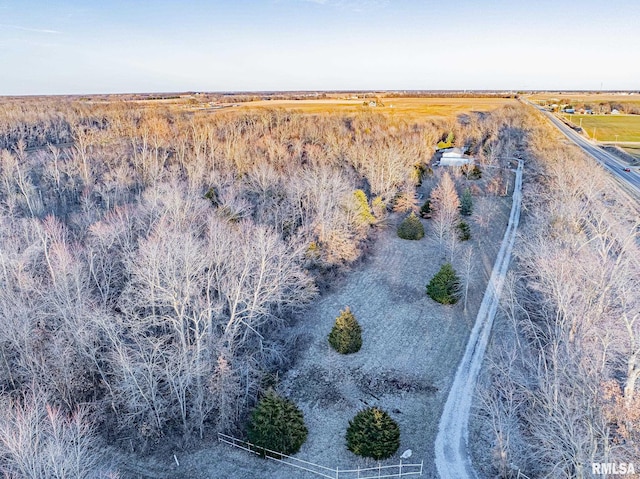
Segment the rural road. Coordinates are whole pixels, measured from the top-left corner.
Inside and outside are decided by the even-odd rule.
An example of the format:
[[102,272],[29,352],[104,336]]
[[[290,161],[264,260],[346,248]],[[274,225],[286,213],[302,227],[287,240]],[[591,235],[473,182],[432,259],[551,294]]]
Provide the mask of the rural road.
[[504,282],[510,260],[520,216],[522,193],[522,177],[523,161],[519,160],[516,176],[511,213],[508,225],[472,331],[462,360],[458,368],[441,417],[435,444],[435,463],[441,479],[477,479],[477,474],[471,463],[468,447],[468,422],[475,387],[499,302],[499,298]]
[[606,151],[590,140],[579,134],[554,115],[540,107],[527,102],[530,105],[540,110],[565,136],[598,162],[608,171],[612,174],[615,180],[621,185],[623,189],[637,200],[640,200],[640,170],[634,168],[630,173],[623,170],[627,165],[620,159],[614,155]]

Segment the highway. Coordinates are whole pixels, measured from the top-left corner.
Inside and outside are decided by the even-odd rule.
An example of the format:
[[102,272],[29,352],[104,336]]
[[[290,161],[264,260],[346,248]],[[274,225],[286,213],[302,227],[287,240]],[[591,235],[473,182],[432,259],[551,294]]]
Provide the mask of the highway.
[[565,136],[598,162],[608,171],[612,174],[614,178],[627,193],[637,200],[640,200],[640,170],[636,167],[632,167],[630,172],[625,172],[624,168],[629,166],[616,156],[606,151],[590,140],[584,137],[572,129],[561,120],[551,113],[538,106],[528,102],[527,103],[543,112],[546,116]]

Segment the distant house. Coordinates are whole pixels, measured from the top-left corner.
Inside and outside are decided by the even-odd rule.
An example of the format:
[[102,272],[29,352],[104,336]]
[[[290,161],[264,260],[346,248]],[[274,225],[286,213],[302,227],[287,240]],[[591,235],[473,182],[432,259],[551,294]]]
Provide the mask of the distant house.
[[439,164],[442,166],[461,166],[474,163],[474,158],[471,157],[465,154],[465,150],[461,148],[456,147],[443,150],[442,149],[442,153]]
[[617,109],[612,109],[611,112],[612,115],[616,115],[620,114],[620,111]]
[[588,115],[592,115],[593,114],[593,110],[591,109],[585,109],[584,113]]
[[368,102],[369,107],[377,107],[377,102],[375,100]]
[[568,114],[573,114],[575,113],[575,109],[573,108],[565,108],[563,111]]

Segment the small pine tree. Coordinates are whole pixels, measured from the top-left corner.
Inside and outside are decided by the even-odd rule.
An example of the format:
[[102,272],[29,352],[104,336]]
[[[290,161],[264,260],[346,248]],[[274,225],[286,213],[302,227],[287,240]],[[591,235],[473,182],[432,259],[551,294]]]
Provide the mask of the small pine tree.
[[466,216],[470,216],[473,211],[473,199],[470,191],[467,187],[463,193],[460,202],[460,211],[461,215]]
[[354,315],[347,306],[336,319],[333,327],[328,337],[329,344],[338,352],[342,354],[350,354],[358,352],[362,345],[361,328]]
[[359,412],[349,423],[346,435],[347,448],[354,454],[379,460],[385,459],[390,457],[398,450],[400,443],[400,430],[398,424],[384,411],[378,408],[372,407]]
[[420,209],[420,215],[424,218],[430,218],[431,216],[430,200],[428,198],[423,204]]
[[369,206],[367,197],[364,191],[360,189],[356,189],[353,194],[354,201],[356,214],[358,219],[358,222],[363,225],[369,225],[375,222],[375,218],[371,211]]
[[264,450],[263,448],[289,455],[297,453],[307,437],[308,431],[305,425],[302,411],[291,401],[276,394],[273,390],[269,390],[253,411],[247,433],[249,441],[257,447],[257,451],[264,457],[268,455],[274,456],[274,454]]
[[419,218],[412,212],[408,217],[404,219],[397,229],[397,233],[400,238],[410,240],[418,240],[424,237],[425,233],[424,228]]
[[471,231],[469,226],[466,222],[462,221],[460,222],[459,222],[457,226],[458,232],[458,239],[461,241],[466,241],[470,239],[471,237]]
[[454,304],[458,301],[459,279],[455,271],[450,263],[445,263],[431,280],[426,289],[429,297],[442,304]]

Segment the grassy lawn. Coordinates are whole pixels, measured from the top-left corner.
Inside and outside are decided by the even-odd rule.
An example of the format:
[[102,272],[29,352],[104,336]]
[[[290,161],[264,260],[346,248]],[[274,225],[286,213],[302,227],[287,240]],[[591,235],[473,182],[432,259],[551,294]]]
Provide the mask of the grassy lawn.
[[565,114],[564,116],[573,123],[577,125],[581,125],[590,138],[594,138],[594,128],[595,130],[595,139],[599,141],[612,142],[616,141],[623,142],[640,142],[640,116],[636,115],[581,115],[575,114],[571,115]]
[[372,107],[363,105],[363,101],[367,103],[372,99],[332,99],[310,100],[273,100],[249,102],[240,104],[239,109],[250,109],[275,108],[317,114],[338,112],[343,114],[348,113],[365,112],[378,113],[414,121],[418,121],[433,118],[450,118],[473,111],[482,112],[493,110],[504,105],[517,105],[517,100],[502,98],[378,98],[382,105]]

